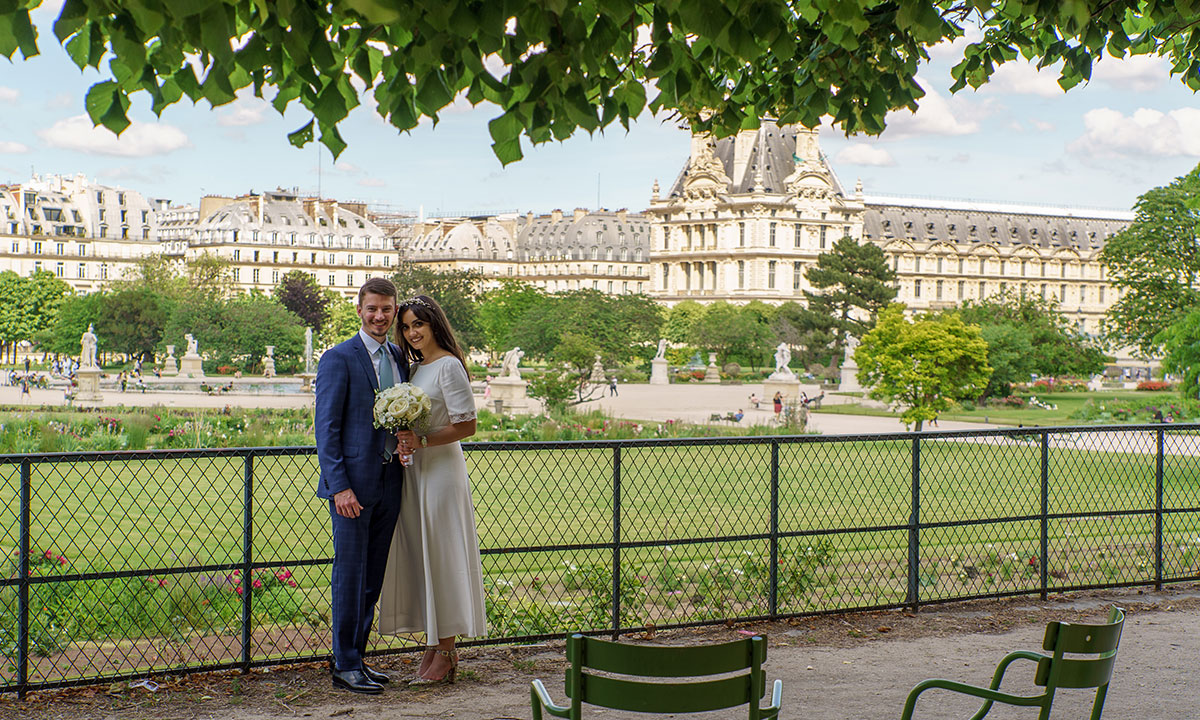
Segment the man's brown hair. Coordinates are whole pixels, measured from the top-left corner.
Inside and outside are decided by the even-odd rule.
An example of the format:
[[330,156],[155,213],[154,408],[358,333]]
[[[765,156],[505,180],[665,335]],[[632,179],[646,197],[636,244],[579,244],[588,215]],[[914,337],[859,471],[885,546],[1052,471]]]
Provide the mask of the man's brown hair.
[[358,294],[358,305],[361,306],[364,295],[368,293],[390,297],[394,300],[398,299],[398,292],[396,286],[390,279],[382,277],[375,277],[367,280],[361,287]]

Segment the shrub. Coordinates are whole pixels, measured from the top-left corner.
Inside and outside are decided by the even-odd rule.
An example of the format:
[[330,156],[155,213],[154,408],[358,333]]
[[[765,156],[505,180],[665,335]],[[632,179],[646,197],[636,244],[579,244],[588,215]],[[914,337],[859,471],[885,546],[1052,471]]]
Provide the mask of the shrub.
[[722,369],[723,374],[732,378],[736,378],[740,375],[742,370],[739,364],[731,362],[725,365]]
[[1137,391],[1170,391],[1174,389],[1174,384],[1169,382],[1150,380],[1138,381],[1136,388]]

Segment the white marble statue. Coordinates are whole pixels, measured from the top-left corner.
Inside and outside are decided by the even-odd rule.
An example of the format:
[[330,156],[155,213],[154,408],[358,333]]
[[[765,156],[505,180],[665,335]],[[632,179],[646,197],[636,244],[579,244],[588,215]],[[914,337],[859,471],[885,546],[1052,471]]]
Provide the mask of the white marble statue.
[[310,374],[314,373],[313,350],[313,332],[311,327],[307,327],[305,335],[305,373]]
[[198,343],[194,336],[190,333],[186,333],[185,337],[187,344],[185,355],[198,355]]
[[659,340],[656,354],[654,357],[655,360],[661,360],[665,359],[665,356],[667,341],[665,338]]
[[80,366],[84,368],[97,368],[97,343],[98,339],[94,332],[93,324],[89,324],[89,327],[81,337],[81,347]]
[[518,364],[525,354],[519,347],[516,347],[506,352],[502,361],[499,374],[500,377],[509,377],[520,378],[520,373],[518,369]]
[[780,343],[777,347],[775,353],[775,370],[773,374],[778,375],[793,375],[789,365],[792,356],[789,346],[785,343]]

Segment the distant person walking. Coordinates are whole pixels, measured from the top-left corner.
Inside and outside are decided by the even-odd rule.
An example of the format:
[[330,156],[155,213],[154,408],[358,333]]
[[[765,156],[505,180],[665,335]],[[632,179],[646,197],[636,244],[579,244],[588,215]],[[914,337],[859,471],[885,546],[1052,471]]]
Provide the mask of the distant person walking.
[[609,396],[619,396],[617,385],[618,381],[615,375],[610,379],[609,388]]
[[773,397],[773,409],[776,416],[780,414],[783,408],[783,397],[781,392],[777,391]]

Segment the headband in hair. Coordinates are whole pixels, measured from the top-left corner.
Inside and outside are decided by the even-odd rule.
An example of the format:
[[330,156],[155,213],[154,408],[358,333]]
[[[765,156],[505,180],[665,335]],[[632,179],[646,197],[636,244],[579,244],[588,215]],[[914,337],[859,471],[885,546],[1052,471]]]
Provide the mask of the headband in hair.
[[431,309],[433,308],[430,304],[418,297],[412,297],[401,302],[400,305],[403,306],[417,305]]

